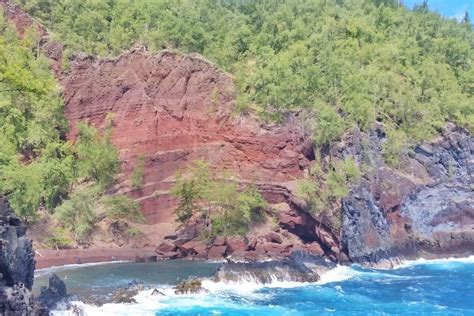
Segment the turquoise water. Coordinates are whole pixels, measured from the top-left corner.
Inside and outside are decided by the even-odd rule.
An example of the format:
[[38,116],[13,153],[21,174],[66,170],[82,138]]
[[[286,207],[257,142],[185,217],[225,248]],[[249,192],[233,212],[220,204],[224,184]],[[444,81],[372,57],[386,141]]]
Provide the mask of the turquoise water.
[[[216,266],[204,263],[188,262],[168,262],[149,264],[113,264],[60,271],[60,274],[67,273],[66,283],[75,285],[70,289],[87,292],[87,289],[104,287],[110,289],[109,283],[116,285],[136,279],[160,288],[165,292],[166,296],[151,296],[151,290],[142,291],[136,298],[138,304],[108,304],[98,307],[76,303],[85,309],[86,315],[330,315],[474,315],[474,257],[462,260],[454,259],[410,263],[392,270],[365,269],[359,266],[339,267],[322,276],[322,280],[317,284],[308,285],[286,282],[276,283],[266,287],[250,281],[229,284],[206,281],[202,284],[209,292],[204,294],[179,296],[175,295],[170,286],[176,282],[176,278],[184,278],[191,274],[210,275]],[[65,314],[58,310],[57,315]],[[93,282],[89,278],[92,274]]]

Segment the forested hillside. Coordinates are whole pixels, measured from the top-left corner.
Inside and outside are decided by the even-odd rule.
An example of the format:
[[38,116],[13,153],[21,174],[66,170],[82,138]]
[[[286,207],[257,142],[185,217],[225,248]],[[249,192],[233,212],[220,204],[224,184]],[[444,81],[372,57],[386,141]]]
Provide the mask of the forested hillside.
[[[317,148],[339,141],[344,133],[355,127],[365,131],[380,125],[387,137],[381,146],[386,163],[396,168],[401,155],[423,140],[433,139],[449,121],[471,132],[474,128],[474,76],[473,63],[474,33],[470,21],[448,20],[430,11],[426,1],[411,10],[392,0],[264,0],[260,1],[232,0],[114,0],[15,0],[18,5],[47,27],[51,40],[64,44],[61,65],[66,77],[75,54],[81,52],[104,57],[116,56],[138,43],[153,51],[168,49],[184,53],[199,53],[233,77],[237,91],[235,115],[252,113],[269,122],[284,122],[289,113],[297,113]],[[38,208],[53,216],[68,233],[58,232],[51,242],[60,244],[64,234],[80,241],[104,215],[112,218],[140,218],[138,203],[122,196],[110,197],[104,193],[113,186],[120,167],[117,151],[110,140],[113,117],[107,117],[111,124],[102,134],[85,123],[79,122],[76,143],[66,141],[68,128],[63,111],[63,101],[59,85],[51,73],[49,61],[42,55],[39,37],[31,29],[21,38],[2,18],[0,36],[0,195],[6,195],[16,212],[27,220],[35,220]],[[318,204],[317,209],[332,209],[331,202],[338,201],[348,194],[350,185],[358,182],[364,173],[353,158],[348,158],[327,166],[314,164],[308,172],[314,179],[299,183],[307,204]],[[144,183],[145,162],[142,156],[141,164],[131,177],[132,189],[139,190]],[[183,182],[178,197],[187,194],[187,183]],[[236,197],[237,187],[232,187],[228,196]],[[210,187],[223,187],[217,182]],[[259,195],[255,204],[262,204]],[[340,219],[333,226],[340,228]],[[213,195],[209,200],[217,204]]]
[[410,11],[395,0],[368,0],[232,1],[199,0],[195,1],[120,0],[116,1],[48,0],[20,0],[23,7],[51,29],[59,40],[67,45],[69,52],[80,51],[101,55],[116,55],[136,43],[145,44],[152,50],[167,48],[200,53],[236,77],[239,90],[238,109],[242,111],[257,110],[264,118],[280,120],[287,111],[303,109],[308,125],[313,131],[315,141],[319,144],[326,144],[340,137],[347,129],[356,125],[363,129],[370,128],[376,120],[385,124],[391,144],[386,150],[387,159],[396,163],[398,153],[415,141],[432,138],[448,120],[472,130],[474,126],[474,108],[471,103],[474,87],[473,55],[474,35],[470,21],[447,20],[428,10],[429,2],[425,1]]

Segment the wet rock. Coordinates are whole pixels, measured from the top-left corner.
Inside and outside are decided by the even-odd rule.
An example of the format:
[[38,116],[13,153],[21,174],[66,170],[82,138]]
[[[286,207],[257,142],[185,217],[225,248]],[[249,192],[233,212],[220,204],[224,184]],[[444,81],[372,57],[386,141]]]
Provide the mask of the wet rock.
[[242,262],[232,262],[223,264],[215,274],[214,279],[219,282],[239,282],[243,280],[251,280],[263,284],[267,284],[276,281],[312,282],[315,282],[319,280],[319,275],[315,272],[296,260],[288,259],[278,261],[250,262],[240,263]]
[[54,273],[48,279],[49,284],[48,287],[42,287],[38,300],[45,306],[49,309],[51,309],[57,304],[62,301],[64,301],[67,297],[67,291],[65,283]]
[[157,254],[157,260],[178,259],[176,258],[180,257],[180,253],[176,252],[167,252],[162,254]]
[[117,304],[126,303],[130,304],[135,303],[137,303],[135,299],[134,298],[138,293],[138,291],[123,289],[125,288],[118,288],[113,294],[112,298],[112,302]]
[[154,296],[158,295],[162,296],[165,296],[165,294],[161,291],[155,288],[152,292],[151,295]]
[[186,280],[179,283],[174,287],[176,295],[177,294],[194,294],[198,293],[205,292],[205,290],[202,286],[202,281],[196,278],[191,278],[193,279]]

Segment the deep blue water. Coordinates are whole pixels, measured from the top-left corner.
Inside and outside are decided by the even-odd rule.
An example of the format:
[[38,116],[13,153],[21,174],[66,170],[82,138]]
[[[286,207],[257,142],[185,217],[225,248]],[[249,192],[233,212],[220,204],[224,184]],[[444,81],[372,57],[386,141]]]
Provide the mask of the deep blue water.
[[[88,315],[461,315],[474,315],[474,258],[462,260],[456,259],[411,263],[393,270],[384,270],[368,269],[357,266],[337,268],[324,276],[319,284],[306,285],[291,283],[280,283],[265,287],[251,282],[225,284],[206,281],[203,285],[210,291],[205,294],[178,296],[174,295],[170,287],[178,270],[181,278],[193,273],[195,263],[191,262],[172,263],[173,271],[167,273],[159,263],[141,266],[138,278],[148,284],[164,289],[166,296],[151,296],[149,291],[145,291],[136,297],[138,304],[131,305],[109,304],[99,307],[84,306]],[[99,284],[103,280],[111,280],[106,266],[68,270],[69,280],[75,280],[76,290],[82,287],[76,278],[81,276],[94,275],[95,284]],[[120,272],[118,276],[114,274],[113,285],[137,278],[137,269],[141,265],[131,264],[107,265]],[[212,271],[215,267],[201,263],[197,268],[198,274],[203,275]],[[162,281],[155,272],[160,270],[162,275],[173,275]],[[99,267],[104,275],[94,272]]]

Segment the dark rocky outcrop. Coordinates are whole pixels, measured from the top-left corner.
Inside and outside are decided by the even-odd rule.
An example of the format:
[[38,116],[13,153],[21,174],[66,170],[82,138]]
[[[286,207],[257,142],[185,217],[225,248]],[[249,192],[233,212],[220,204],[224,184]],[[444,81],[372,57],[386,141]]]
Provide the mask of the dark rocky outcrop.
[[472,185],[474,178],[474,139],[469,133],[452,125],[448,125],[441,137],[431,142],[427,142],[418,146],[411,152],[404,156],[398,168],[390,168],[384,164],[380,152],[380,146],[386,140],[380,132],[374,131],[366,137],[365,152],[360,144],[365,135],[357,138],[356,133],[348,140],[339,155],[344,156],[351,155],[358,158],[360,163],[363,156],[368,157],[374,169],[372,173],[367,173],[357,187],[353,188],[351,194],[343,200],[342,209],[343,220],[342,235],[342,244],[352,261],[371,264],[379,263],[385,259],[398,258],[435,257],[440,256],[472,254],[474,249],[474,194]]
[[319,256],[315,256],[309,253],[301,251],[294,251],[288,258],[275,261],[251,262],[231,262],[223,264],[218,270],[213,279],[218,282],[228,282],[251,281],[255,281],[262,284],[267,284],[276,281],[313,282],[319,281],[320,274],[329,269],[335,267],[335,264],[328,261]]
[[34,254],[31,241],[26,237],[26,227],[22,225],[21,220],[13,215],[7,201],[2,197],[0,197],[0,282],[0,315],[49,315],[47,309],[39,303],[35,302],[31,292],[33,281],[35,265]]
[[38,299],[43,305],[49,309],[51,309],[60,302],[66,300],[67,296],[67,291],[65,283],[54,273],[49,277],[49,287],[41,287],[41,292]]
[[202,281],[196,278],[190,278],[192,279],[182,281],[179,283],[174,287],[176,295],[177,294],[195,294],[207,291],[202,287]]

